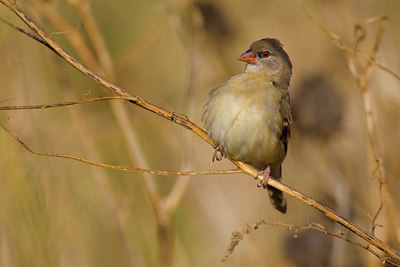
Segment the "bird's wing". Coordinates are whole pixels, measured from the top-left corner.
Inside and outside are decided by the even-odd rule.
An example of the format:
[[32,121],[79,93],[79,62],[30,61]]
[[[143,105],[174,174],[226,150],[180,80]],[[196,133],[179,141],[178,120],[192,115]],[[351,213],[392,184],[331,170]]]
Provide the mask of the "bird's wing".
[[285,148],[285,152],[287,152],[288,140],[290,136],[290,124],[293,122],[292,115],[290,107],[290,102],[289,93],[287,90],[286,92],[282,97],[281,101],[282,101],[280,109],[280,112],[284,122],[284,127],[282,133],[281,140],[283,143]]

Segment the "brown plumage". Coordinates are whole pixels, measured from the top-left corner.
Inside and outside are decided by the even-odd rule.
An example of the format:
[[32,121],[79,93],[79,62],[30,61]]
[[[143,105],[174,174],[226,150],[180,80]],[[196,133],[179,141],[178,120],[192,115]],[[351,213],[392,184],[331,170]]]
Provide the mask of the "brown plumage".
[[281,179],[281,165],[286,155],[288,139],[290,135],[290,125],[292,119],[288,89],[292,72],[292,66],[289,58],[278,39],[264,38],[251,44],[250,49],[241,55],[239,59],[247,63],[245,73],[234,76],[220,86],[210,91],[210,99],[204,107],[203,120],[209,135],[223,153],[227,153],[232,159],[242,161],[250,164],[256,168],[262,170],[265,178],[263,185],[267,187],[273,206],[281,212],[286,213],[286,202],[281,191],[266,184],[270,175],[277,179]]

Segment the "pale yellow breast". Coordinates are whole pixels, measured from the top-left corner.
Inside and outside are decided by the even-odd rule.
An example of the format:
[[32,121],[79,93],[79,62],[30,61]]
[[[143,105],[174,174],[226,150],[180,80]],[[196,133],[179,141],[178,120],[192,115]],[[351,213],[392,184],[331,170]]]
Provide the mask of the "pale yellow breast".
[[235,76],[223,85],[211,93],[210,101],[205,105],[204,119],[207,130],[211,138],[216,142],[234,159],[252,163],[257,163],[264,162],[267,164],[278,165],[282,162],[285,155],[284,147],[280,139],[282,133],[283,121],[279,111],[279,107],[281,99],[281,92],[264,77],[253,74],[246,73],[246,74]]

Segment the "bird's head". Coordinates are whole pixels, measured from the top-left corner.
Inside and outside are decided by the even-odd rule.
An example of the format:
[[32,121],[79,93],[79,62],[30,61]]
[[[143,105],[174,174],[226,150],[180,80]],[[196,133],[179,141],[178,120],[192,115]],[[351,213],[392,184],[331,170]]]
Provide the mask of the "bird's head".
[[238,60],[242,61],[247,63],[246,68],[246,72],[258,72],[263,73],[270,77],[274,82],[282,86],[287,88],[289,84],[292,71],[292,66],[291,62],[287,53],[283,50],[282,45],[278,39],[270,38],[266,38],[253,42],[248,50],[241,55]]

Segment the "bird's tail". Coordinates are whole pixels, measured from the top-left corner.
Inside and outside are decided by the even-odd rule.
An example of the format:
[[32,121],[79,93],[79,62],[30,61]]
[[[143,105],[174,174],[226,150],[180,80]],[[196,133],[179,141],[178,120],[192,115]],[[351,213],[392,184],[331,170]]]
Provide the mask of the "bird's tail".
[[[269,185],[267,185],[268,194],[269,194],[271,202],[274,208],[275,208],[281,212],[286,214],[287,206],[286,199],[284,196],[282,191],[273,187]],[[282,179],[281,172],[281,166],[278,167],[280,168],[275,169],[271,169],[271,173],[270,174],[271,176],[279,181]]]

